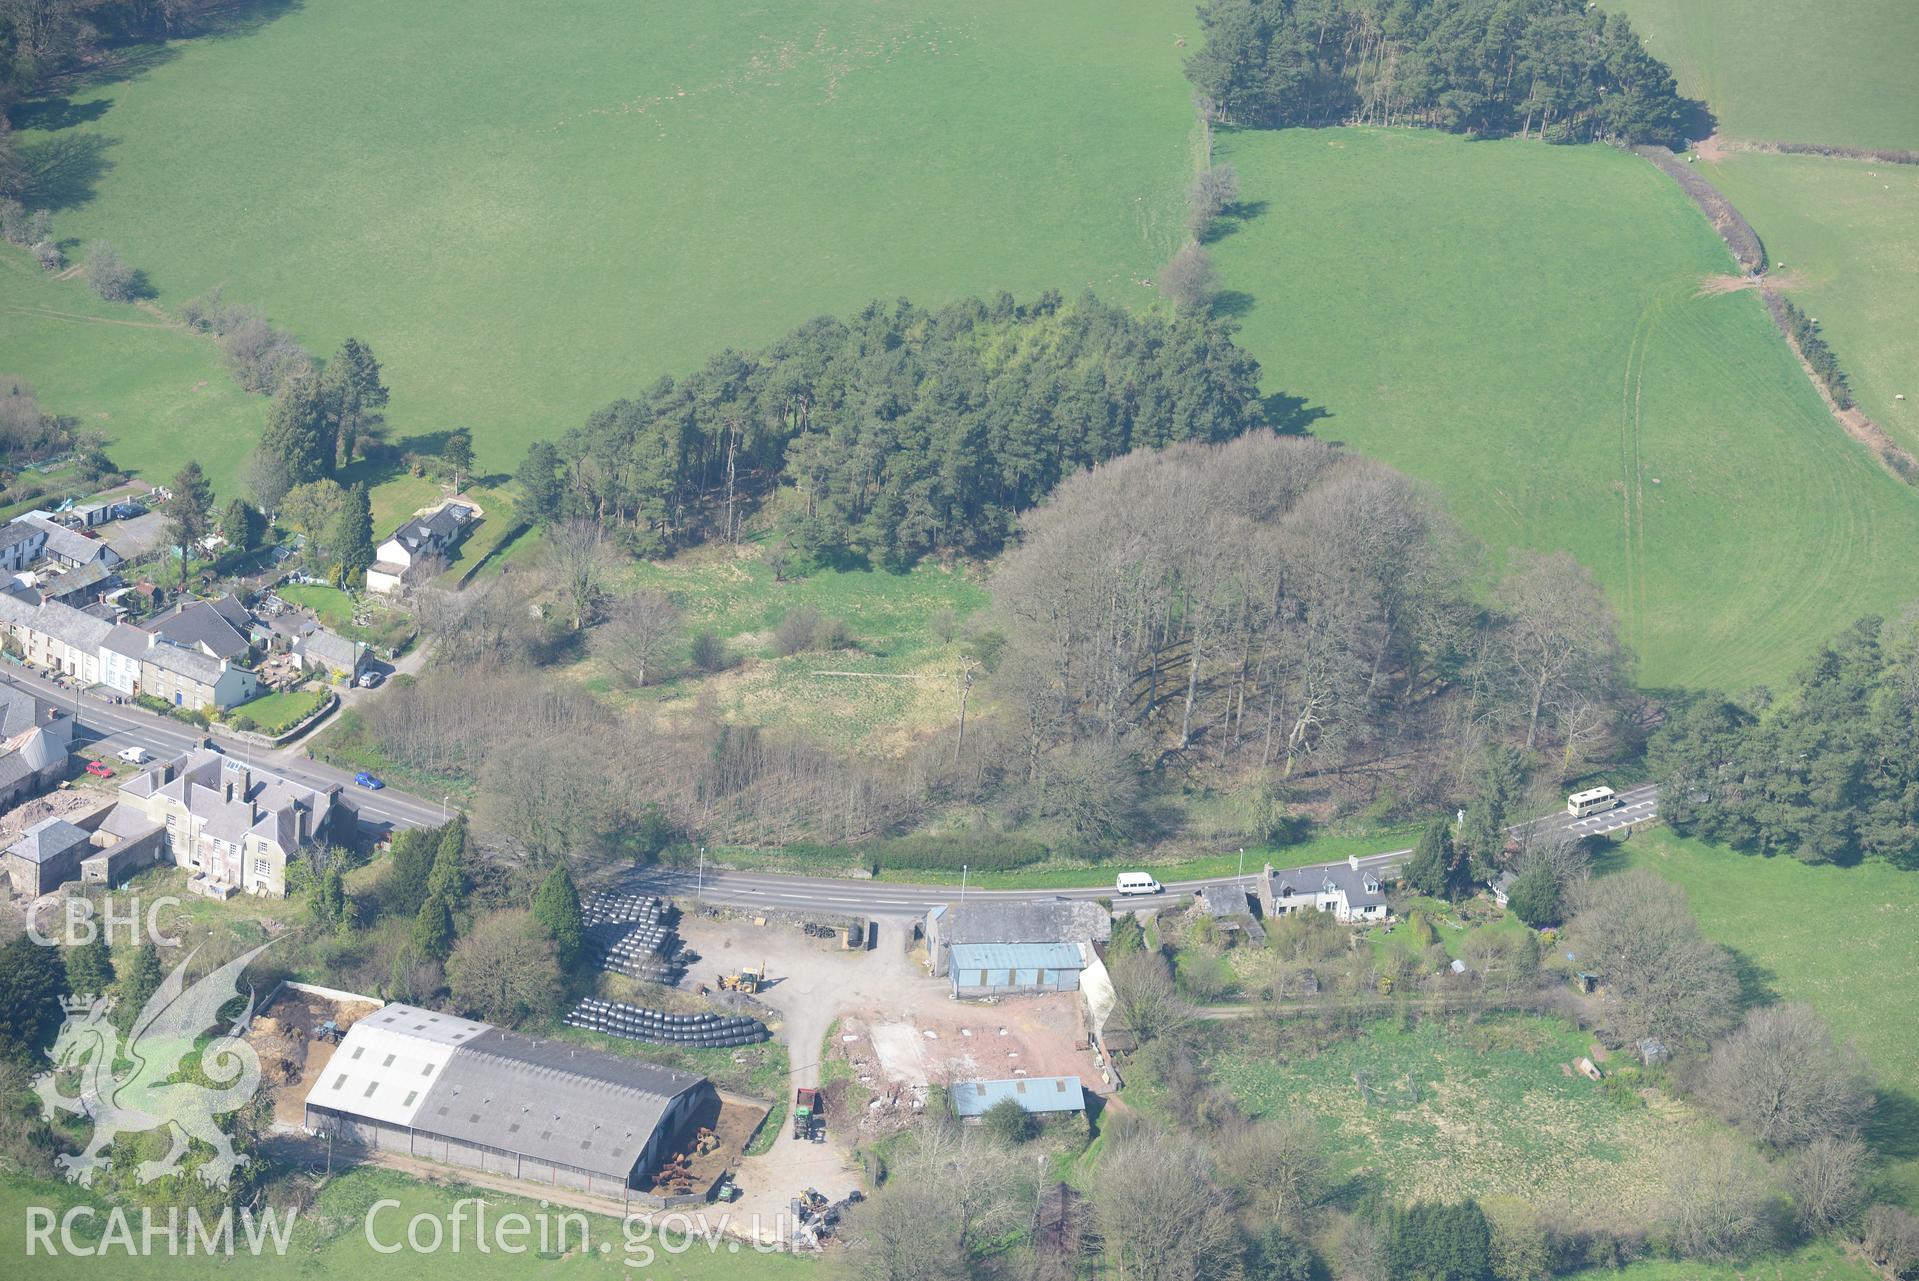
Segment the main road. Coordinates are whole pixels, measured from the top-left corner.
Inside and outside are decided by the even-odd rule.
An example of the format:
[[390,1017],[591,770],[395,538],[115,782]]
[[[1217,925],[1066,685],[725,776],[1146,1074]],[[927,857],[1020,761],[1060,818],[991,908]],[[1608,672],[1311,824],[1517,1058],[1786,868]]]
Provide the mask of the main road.
[[[105,756],[136,745],[158,756],[177,755],[211,740],[220,750],[237,759],[257,759],[263,767],[309,786],[343,785],[365,826],[379,831],[441,823],[451,811],[449,797],[435,801],[388,788],[373,792],[354,786],[351,773],[304,757],[297,749],[262,750],[197,729],[130,704],[112,704],[62,686],[41,675],[10,665],[0,669],[0,679],[74,714],[79,728],[75,745]],[[630,873],[623,888],[740,907],[850,915],[919,916],[935,905],[960,899],[959,886],[907,884],[864,879],[807,877],[767,873],[649,867]],[[1600,835],[1657,818],[1657,787],[1648,783],[1623,791],[1617,808],[1578,820],[1560,812],[1514,826],[1513,832],[1561,829],[1578,836]],[[965,899],[1012,901],[1060,897],[1087,899],[1112,895],[1110,884],[1071,888],[998,890],[967,887]],[[1128,901],[1143,907],[1162,906],[1210,885],[1252,884],[1258,867],[1244,875],[1168,882],[1160,895],[1136,896]],[[1361,868],[1380,869],[1412,853],[1400,848],[1358,858]],[[1346,864],[1306,864],[1302,873]]]
[[235,759],[256,761],[264,768],[316,789],[341,784],[364,824],[377,830],[437,824],[452,811],[448,800],[430,801],[388,788],[373,792],[353,785],[353,773],[307,759],[296,750],[261,749],[154,713],[130,703],[114,704],[58,684],[37,673],[9,664],[0,668],[0,679],[76,717],[75,752],[108,758],[127,747],[141,747],[157,757],[172,757],[211,741],[217,748]]
[[[888,916],[919,916],[937,904],[954,902],[961,897],[961,886],[921,885],[861,879],[804,877],[780,874],[650,867],[632,872],[625,887],[634,892],[653,892],[725,905],[773,910]],[[1621,791],[1617,808],[1578,819],[1559,812],[1513,826],[1513,832],[1562,830],[1579,837],[1602,835],[1657,818],[1657,785],[1645,784]],[[1112,884],[1068,888],[996,890],[966,887],[965,900],[1017,901],[1058,897],[1085,899],[1113,896]],[[1208,886],[1253,885],[1258,867],[1243,875],[1165,882],[1162,894],[1131,896],[1126,902],[1143,907],[1165,906]],[[1398,849],[1359,857],[1359,867],[1378,870],[1408,856],[1412,849]],[[1297,870],[1308,876],[1317,869],[1351,866],[1349,861],[1305,865]]]

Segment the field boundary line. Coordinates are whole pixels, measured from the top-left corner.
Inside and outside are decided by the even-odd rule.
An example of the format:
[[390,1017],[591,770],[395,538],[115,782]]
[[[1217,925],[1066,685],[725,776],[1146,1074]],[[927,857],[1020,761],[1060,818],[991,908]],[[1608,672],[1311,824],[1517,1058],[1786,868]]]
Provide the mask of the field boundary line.
[[0,303],[0,309],[16,313],[72,322],[167,330],[180,328],[174,324],[155,321],[139,321],[91,316],[24,304]]

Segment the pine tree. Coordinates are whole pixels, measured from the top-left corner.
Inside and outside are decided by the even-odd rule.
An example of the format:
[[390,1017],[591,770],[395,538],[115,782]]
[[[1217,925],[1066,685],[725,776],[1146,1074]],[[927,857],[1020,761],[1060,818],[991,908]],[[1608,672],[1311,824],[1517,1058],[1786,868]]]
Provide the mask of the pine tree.
[[163,974],[156,946],[150,939],[140,944],[126,973],[120,978],[119,1012],[123,1025],[129,1025],[160,986]]
[[169,540],[180,550],[180,586],[185,587],[191,550],[210,532],[214,491],[198,461],[189,461],[172,480],[172,496],[167,500],[166,509],[169,519],[167,528]]
[[563,972],[570,973],[578,962],[583,945],[583,923],[580,899],[566,864],[559,861],[545,878],[533,901],[532,916],[555,943],[557,957]]
[[451,908],[445,895],[435,892],[429,895],[416,918],[412,932],[412,945],[421,955],[442,962],[451,954],[455,933],[455,928]]
[[1419,892],[1435,897],[1445,897],[1449,892],[1455,858],[1450,825],[1443,820],[1436,820],[1423,831],[1413,853],[1405,866],[1404,875],[1408,883]]
[[347,493],[346,499],[334,520],[333,529],[329,537],[329,544],[345,576],[355,579],[374,563],[375,553],[371,507],[367,487],[363,483],[354,485]]
[[[326,399],[318,378],[309,372],[290,379],[277,395],[258,449],[263,455],[282,461],[286,489],[330,476],[333,470],[335,442]],[[257,495],[266,503],[266,495]]]
[[464,900],[466,885],[464,866],[465,834],[465,821],[462,817],[450,823],[443,829],[427,884],[429,896],[438,895],[444,897],[450,906],[456,906]]
[[559,512],[562,489],[558,451],[551,442],[535,441],[529,447],[517,475],[523,497],[522,511],[531,522],[543,525],[555,519]]
[[1460,879],[1488,880],[1497,869],[1504,855],[1511,807],[1518,798],[1523,781],[1523,762],[1512,748],[1501,746],[1490,752],[1476,780],[1475,795],[1468,805],[1460,840],[1460,855],[1470,862],[1470,869],[1461,869]]
[[383,885],[386,912],[393,915],[416,916],[428,893],[428,883],[437,849],[431,832],[419,829],[408,829],[395,834],[391,846],[392,866]]
[[92,939],[76,947],[66,949],[63,954],[69,990],[76,995],[104,995],[116,977],[110,951],[103,932],[96,932]]
[[327,364],[321,382],[329,450],[342,466],[351,462],[356,448],[371,432],[388,400],[389,391],[381,382],[381,366],[369,348],[354,338],[348,338]]
[[263,533],[264,522],[259,512],[243,498],[235,496],[225,508],[220,518],[220,532],[232,548],[243,551],[249,551],[258,547]]
[[456,430],[450,434],[442,451],[442,459],[454,472],[454,489],[457,494],[461,488],[461,476],[471,472],[473,464],[473,455],[470,435],[464,430]]

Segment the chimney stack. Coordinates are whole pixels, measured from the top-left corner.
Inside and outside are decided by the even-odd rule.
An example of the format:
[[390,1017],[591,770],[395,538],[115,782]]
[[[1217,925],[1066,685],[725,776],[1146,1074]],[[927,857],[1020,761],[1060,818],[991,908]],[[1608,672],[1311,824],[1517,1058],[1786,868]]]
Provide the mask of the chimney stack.
[[1349,868],[1354,871],[1359,871],[1359,859],[1357,855],[1349,855]]

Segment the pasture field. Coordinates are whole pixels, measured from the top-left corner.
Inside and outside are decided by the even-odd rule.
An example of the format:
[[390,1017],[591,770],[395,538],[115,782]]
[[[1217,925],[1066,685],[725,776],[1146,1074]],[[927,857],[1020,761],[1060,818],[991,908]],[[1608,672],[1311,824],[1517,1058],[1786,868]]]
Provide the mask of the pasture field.
[[[1153,297],[1142,285],[1180,242],[1195,130],[1176,37],[1196,31],[1186,0],[984,0],[963,6],[875,5],[862,0],[806,0],[781,6],[668,4],[663,0],[579,0],[560,9],[488,0],[459,5],[396,5],[378,0],[304,0],[242,37],[176,43],[135,80],[100,84],[25,119],[17,142],[32,157],[59,145],[78,157],[51,195],[59,236],[112,239],[170,307],[218,283],[232,299],[258,304],[323,356],[350,334],[368,341],[385,364],[396,440],[471,427],[483,467],[512,468],[531,437],[557,435],[609,400],[733,345],[762,344],[808,318],[902,295],[930,304],[975,292],[1096,289],[1119,302]],[[55,390],[57,369],[37,370],[41,338],[8,370]]]
[[[284,1257],[272,1251],[249,1255],[238,1219],[233,1232],[241,1247],[231,1259],[187,1254],[183,1220],[178,1253],[169,1254],[165,1236],[156,1235],[154,1251],[135,1257],[118,1245],[95,1257],[40,1251],[26,1268],[39,1281],[93,1278],[110,1266],[158,1281],[182,1281],[207,1276],[210,1267],[233,1281],[266,1281],[295,1271],[306,1277],[420,1281],[517,1281],[545,1277],[586,1278],[657,1277],[665,1281],[724,1281],[817,1276],[815,1264],[790,1254],[764,1254],[720,1240],[673,1238],[665,1250],[654,1233],[630,1252],[618,1218],[585,1215],[586,1248],[580,1248],[580,1219],[567,1220],[567,1249],[539,1252],[537,1228],[544,1214],[556,1247],[560,1213],[579,1213],[557,1205],[543,1212],[536,1197],[518,1198],[455,1183],[424,1182],[376,1168],[362,1168],[332,1177],[297,1219]],[[67,1183],[10,1176],[0,1178],[0,1252],[12,1259],[27,1258],[29,1208],[46,1206],[58,1214],[77,1204],[100,1207],[100,1217],[78,1220],[74,1235],[82,1248],[98,1244],[105,1226],[103,1206]],[[498,1249],[491,1231],[502,1215],[525,1214],[535,1230],[519,1242],[530,1247],[512,1255]],[[456,1201],[483,1194],[489,1226],[485,1251],[474,1236],[474,1205],[464,1206],[465,1226],[456,1251],[450,1220]],[[409,1222],[419,1215],[431,1216],[444,1234],[438,1251],[404,1249]],[[374,1214],[372,1232],[383,1248],[402,1243],[398,1252],[376,1249],[368,1238],[367,1215]],[[134,1253],[140,1250],[140,1218],[130,1211]],[[709,1209],[708,1225],[716,1231],[725,1208]],[[419,1240],[433,1242],[432,1226],[421,1226]],[[166,1224],[164,1207],[154,1217],[159,1228]],[[381,1199],[397,1203],[375,1209]]]
[[[1265,1114],[1309,1102],[1333,1149],[1349,1170],[1403,1201],[1509,1194],[1609,1222],[1642,1219],[1656,1206],[1658,1158],[1700,1122],[1679,1104],[1603,1090],[1583,1077],[1563,1075],[1560,1065],[1586,1053],[1591,1039],[1560,1019],[1509,1014],[1471,1023],[1424,1019],[1405,1029],[1389,1018],[1367,1025],[1356,1038],[1328,1046],[1312,1057],[1278,1056],[1237,1036],[1215,1046],[1207,1057],[1214,1079],[1251,1113]],[[1371,1103],[1361,1092],[1356,1076],[1371,1088]]]
[[1703,170],[1755,227],[1773,261],[1787,264],[1774,277],[1799,282],[1786,289],[1788,296],[1817,319],[1846,371],[1858,406],[1908,449],[1919,450],[1919,167],[1825,157],[1729,153]]
[[1227,311],[1241,316],[1241,340],[1266,366],[1269,386],[1306,397],[1314,434],[1352,445],[1434,485],[1459,520],[1498,553],[1516,547],[1571,550],[1609,591],[1642,686],[1742,687],[1784,677],[1838,620],[1896,607],[1914,593],[1906,568],[1919,544],[1919,499],[1842,434],[1750,291],[1698,298],[1701,281],[1732,269],[1723,246],[1673,183],[1641,159],[1603,147],[1553,148],[1516,141],[1480,142],[1423,132],[1345,129],[1226,134],[1217,152],[1240,171],[1245,212],[1214,245]]
[[1723,134],[1740,139],[1823,143],[1877,149],[1919,149],[1919,96],[1912,88],[1911,54],[1919,45],[1919,9],[1905,0],[1847,0],[1842,4],[1807,5],[1799,0],[1605,0],[1604,7],[1627,13],[1651,52],[1671,66],[1682,93],[1705,101]]
[[1919,946],[1919,876],[1874,861],[1850,868],[1805,865],[1788,857],[1751,857],[1654,827],[1615,847],[1616,858],[1652,870],[1686,890],[1689,906],[1710,938],[1734,951],[1750,998],[1807,1002],[1820,1011],[1840,1037],[1850,1039],[1867,1058],[1879,1087],[1880,1101],[1867,1133],[1886,1161],[1883,1173],[1889,1189],[1909,1205],[1919,1206]]
[[213,342],[142,307],[99,301],[78,281],[54,281],[24,251],[0,244],[0,374],[18,376],[34,386],[42,411],[71,416],[108,437],[108,453],[117,465],[148,480],[166,483],[189,457],[198,459],[222,495],[232,495],[245,449],[265,425],[269,402],[246,393],[231,379]]

